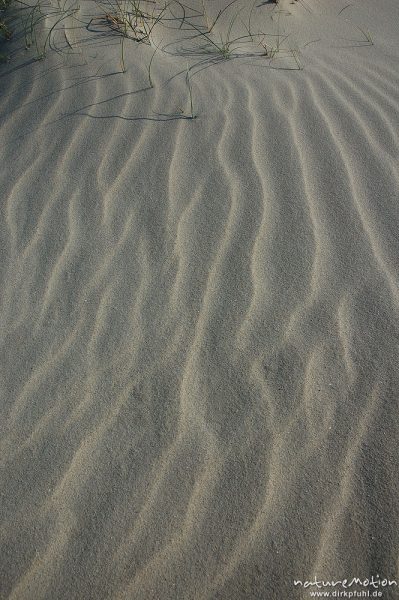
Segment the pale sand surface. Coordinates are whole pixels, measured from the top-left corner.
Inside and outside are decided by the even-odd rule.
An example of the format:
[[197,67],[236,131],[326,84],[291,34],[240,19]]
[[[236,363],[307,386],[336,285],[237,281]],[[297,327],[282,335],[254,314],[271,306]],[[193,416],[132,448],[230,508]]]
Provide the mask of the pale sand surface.
[[[103,26],[85,26],[101,9],[85,0],[75,18],[61,22],[46,60],[34,61],[35,49],[25,53],[18,38],[10,45],[12,60],[0,66],[1,405],[0,440],[1,479],[0,597],[15,600],[259,600],[309,599],[308,592],[294,588],[292,579],[398,576],[399,522],[398,400],[399,300],[399,3],[389,0],[333,0],[282,1],[280,31],[291,35],[284,44],[297,49],[303,70],[288,53],[271,61],[259,56],[258,44],[241,45],[240,56],[227,61],[215,60],[187,30],[158,27],[153,36],[160,48],[152,64],[153,90],[148,87],[147,67],[153,49],[127,40],[125,47],[126,74],[120,73],[120,38]],[[253,26],[276,33],[276,5],[258,2],[253,11]],[[185,71],[189,62],[196,120],[181,118],[189,103]],[[237,30],[247,18],[250,3],[241,2]],[[207,2],[210,16],[227,2]],[[226,32],[227,20],[219,19],[217,33]],[[358,27],[371,30],[372,46]],[[383,598],[398,597],[391,589]]]

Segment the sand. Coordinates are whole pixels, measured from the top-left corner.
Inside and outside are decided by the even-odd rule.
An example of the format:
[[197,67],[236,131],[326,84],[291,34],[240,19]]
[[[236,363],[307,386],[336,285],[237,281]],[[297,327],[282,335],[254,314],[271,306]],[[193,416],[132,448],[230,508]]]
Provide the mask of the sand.
[[[15,600],[293,600],[310,598],[309,589],[294,585],[294,580],[386,577],[399,580],[398,476],[399,224],[399,6],[396,0],[313,0],[255,4],[252,23],[270,34],[266,41],[275,45],[278,27],[283,49],[272,59],[260,55],[259,43],[240,44],[229,60],[223,60],[190,30],[158,26],[149,45],[125,41],[125,73],[121,72],[121,38],[104,21],[99,5],[82,0],[79,11],[59,23],[46,59],[37,61],[34,45],[27,52],[18,33],[5,46],[11,60],[0,65],[1,346],[0,501],[0,598]],[[244,36],[250,3],[237,2],[241,12],[233,27]],[[210,20],[227,2],[207,1]],[[227,12],[218,22],[214,36],[227,34]],[[52,22],[49,16],[37,28],[41,44]],[[383,589],[383,598],[398,598],[397,586]],[[151,69],[154,88],[149,87],[147,64],[158,45]],[[190,107],[187,65],[192,89],[193,115]]]

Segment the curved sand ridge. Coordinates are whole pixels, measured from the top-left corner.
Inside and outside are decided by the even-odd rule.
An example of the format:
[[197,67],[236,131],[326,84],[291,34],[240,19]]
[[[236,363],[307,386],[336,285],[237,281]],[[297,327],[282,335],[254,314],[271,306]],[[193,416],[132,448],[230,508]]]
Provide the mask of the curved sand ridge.
[[[398,296],[398,50],[393,41],[397,7],[388,0],[377,7],[369,0],[345,10],[342,16],[372,30],[374,45],[340,39],[338,14],[345,3],[308,2],[280,3],[281,27],[294,32],[303,70],[298,70],[278,55],[273,61],[247,55],[225,62],[190,56],[196,120],[187,119],[186,57],[172,55],[173,30],[153,62],[154,89],[148,87],[147,64],[152,50],[143,45],[126,45],[127,73],[119,72],[120,40],[107,34],[99,39],[82,25],[62,29],[75,53],[51,53],[40,63],[20,55],[1,68],[1,337],[2,341],[1,502],[1,597],[13,599],[268,599],[309,598],[308,591],[293,588],[293,579],[397,576],[398,516],[397,406]],[[80,9],[83,23],[94,10],[89,2]],[[255,9],[270,20],[275,5]],[[394,598],[396,591],[384,590],[384,598]]]

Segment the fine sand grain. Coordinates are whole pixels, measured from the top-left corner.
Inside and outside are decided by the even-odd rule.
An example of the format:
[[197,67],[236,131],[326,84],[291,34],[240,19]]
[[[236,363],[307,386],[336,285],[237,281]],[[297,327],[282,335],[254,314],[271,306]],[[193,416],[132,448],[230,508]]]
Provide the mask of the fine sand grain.
[[[255,3],[251,19],[253,40],[247,32],[251,2],[237,1],[218,20],[210,37],[219,44],[227,42],[233,14],[232,37],[244,36],[226,59],[201,33],[228,2],[220,0],[205,1],[187,0],[186,16],[200,31],[185,24],[180,6],[152,31],[151,45],[124,39],[122,64],[120,31],[103,17],[109,8],[85,0],[55,27],[44,60],[37,60],[35,44],[25,51],[18,11],[9,14],[17,35],[0,49],[11,57],[0,66],[0,334],[1,338],[0,505],[0,598],[19,600],[307,600],[310,591],[294,586],[293,580],[386,577],[399,580],[399,477],[398,362],[399,340],[399,3],[389,0],[305,0]],[[37,24],[39,50],[55,17],[49,15]],[[397,586],[384,589],[383,600],[398,598]]]

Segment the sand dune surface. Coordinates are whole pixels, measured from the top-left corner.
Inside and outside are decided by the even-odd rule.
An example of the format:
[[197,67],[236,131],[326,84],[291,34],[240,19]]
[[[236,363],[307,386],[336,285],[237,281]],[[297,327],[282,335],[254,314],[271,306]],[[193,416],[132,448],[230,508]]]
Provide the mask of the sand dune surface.
[[[385,577],[398,580],[399,304],[399,7],[396,0],[373,1],[309,0],[249,3],[239,0],[222,12],[209,36],[219,47],[232,39],[227,58],[202,34],[228,2],[207,0],[169,6],[147,44],[125,39],[105,16],[113,8],[83,0],[54,29],[45,59],[37,61],[35,45],[25,51],[18,10],[15,15],[16,36],[5,46],[11,60],[0,65],[0,275],[1,399],[0,446],[0,598],[15,600],[302,600],[311,596],[293,580]],[[38,45],[43,44],[56,16],[50,14],[37,25]],[[384,599],[397,598],[397,585],[383,589]]]

